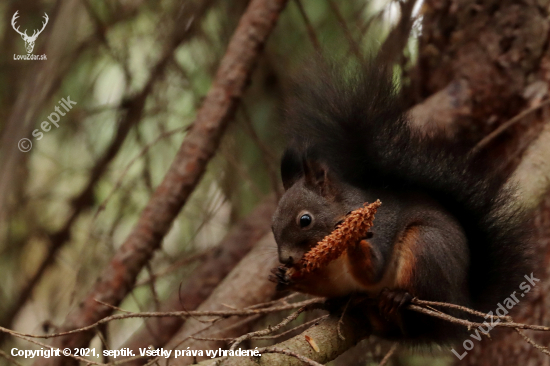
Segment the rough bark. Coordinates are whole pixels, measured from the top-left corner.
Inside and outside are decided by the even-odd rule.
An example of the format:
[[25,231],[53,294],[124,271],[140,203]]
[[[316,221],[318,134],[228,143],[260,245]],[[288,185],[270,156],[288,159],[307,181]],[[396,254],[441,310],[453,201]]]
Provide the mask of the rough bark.
[[[275,200],[272,196],[263,202],[246,218],[241,221],[220,243],[217,250],[210,254],[186,281],[186,283],[165,302],[159,311],[172,311],[195,310],[208,298],[226,276],[239,262],[270,229],[271,217],[275,208]],[[186,320],[176,317],[150,319],[146,321],[146,325],[132,336],[125,346],[133,350],[135,354],[139,354],[138,349],[147,347],[151,345],[157,348],[162,348],[178,331]],[[143,364],[143,360],[136,360],[125,365],[138,365]]]
[[524,94],[526,87],[538,80],[548,81],[543,73],[539,73],[542,61],[546,54],[549,28],[548,9],[538,5],[536,1],[519,2],[511,0],[461,0],[455,1],[429,0],[424,3],[425,9],[423,27],[420,41],[417,90],[419,101],[445,88],[450,84],[462,81],[466,82],[471,94],[471,117],[479,123],[470,123],[471,127],[486,132],[495,127],[485,122],[490,118],[497,123],[506,120],[517,113],[526,104]]
[[[168,172],[143,211],[136,226],[109,263],[96,283],[74,311],[68,315],[62,327],[63,330],[75,329],[95,322],[112,313],[112,308],[101,304],[97,300],[117,306],[132,289],[137,275],[159,247],[177,215],[200,180],[210,159],[216,151],[223,133],[244,91],[252,71],[259,57],[262,48],[277,21],[279,14],[286,4],[286,0],[253,0],[240,21],[221,62],[213,84],[205,98],[194,122],[187,134]],[[66,348],[85,347],[94,335],[94,332],[84,332],[66,337],[58,338],[53,344],[61,349]],[[65,358],[52,358],[35,361],[37,365],[70,364],[74,362]]]

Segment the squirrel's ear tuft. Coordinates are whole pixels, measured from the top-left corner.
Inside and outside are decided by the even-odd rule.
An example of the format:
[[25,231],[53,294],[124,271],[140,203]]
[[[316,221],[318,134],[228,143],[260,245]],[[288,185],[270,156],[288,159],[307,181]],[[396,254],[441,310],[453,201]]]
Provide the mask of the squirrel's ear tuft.
[[331,197],[335,196],[335,192],[334,183],[331,178],[332,174],[331,174],[327,165],[317,160],[305,160],[303,163],[303,168],[306,187],[307,186],[312,189],[318,193],[322,196],[327,197]]
[[296,150],[292,148],[288,148],[284,153],[281,162],[281,175],[284,189],[287,190],[298,180],[303,176],[303,167],[302,161],[300,155]]

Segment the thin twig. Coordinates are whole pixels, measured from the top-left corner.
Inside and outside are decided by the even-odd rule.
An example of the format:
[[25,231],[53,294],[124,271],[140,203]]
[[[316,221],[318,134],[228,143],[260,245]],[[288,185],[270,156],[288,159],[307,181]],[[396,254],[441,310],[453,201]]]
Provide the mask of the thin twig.
[[550,350],[549,352],[548,347],[545,347],[538,344],[530,338],[523,332],[519,329],[515,328],[516,332],[520,334],[524,339],[526,341],[533,346],[545,354],[550,355]]
[[231,310],[221,311],[217,310],[207,311],[185,311],[163,312],[145,312],[113,315],[104,318],[99,321],[88,326],[65,332],[45,335],[36,335],[17,332],[0,326],[0,332],[4,332],[12,335],[21,337],[40,338],[46,339],[63,336],[90,330],[100,325],[116,320],[134,318],[184,317],[213,316],[219,317],[244,316],[259,314],[266,314],[286,310],[294,309],[324,302],[325,298],[317,298],[295,303],[283,305],[262,309],[251,309]]
[[[213,247],[215,248],[210,248],[201,252],[192,254],[186,257],[180,259],[176,261],[164,269],[154,274],[153,279],[157,279],[164,276],[178,269],[183,268],[181,267],[190,263],[204,259],[208,255],[213,252],[217,248]],[[148,278],[143,280],[136,283],[135,287],[137,287],[149,284],[151,282],[152,278]]]
[[135,314],[135,313],[121,308],[104,302],[97,299],[93,299],[97,302],[105,306],[112,308],[113,310],[117,310],[122,312],[124,313],[131,314]]
[[332,11],[336,17],[340,26],[342,29],[347,40],[349,44],[350,49],[356,57],[358,61],[364,61],[364,57],[361,52],[360,48],[357,42],[354,38],[349,28],[345,19],[341,13],[336,3],[332,0],[327,0],[328,3]]
[[298,8],[304,22],[308,34],[308,38],[309,38],[315,50],[318,54],[322,54],[322,48],[319,41],[317,37],[314,29],[306,13],[300,0],[295,0],[295,2]]
[[343,319],[348,307],[350,302],[351,302],[352,297],[350,297],[347,302],[344,308],[340,318],[337,325],[337,333],[341,340],[345,340],[345,338],[342,333],[341,330],[341,326],[343,323]]
[[[242,327],[244,325],[254,321],[260,318],[263,314],[256,314],[258,315],[250,316],[232,324],[227,326],[220,329],[215,329],[215,333],[211,334],[216,334],[225,333],[233,329]],[[234,337],[230,338],[217,338],[221,341],[232,341],[236,338]],[[213,337],[211,337],[211,339],[216,339]]]
[[173,135],[177,133],[183,132],[190,127],[186,126],[164,132],[161,134],[154,140],[143,147],[139,154],[133,157],[132,159],[126,166],[120,175],[111,191],[103,201],[101,202],[93,216],[94,221],[102,210],[103,211],[113,195],[117,192],[120,187],[122,186],[123,180],[130,169],[138,159],[144,156],[149,150],[152,147],[162,140]]
[[[429,315],[454,323],[458,324],[463,325],[469,328],[482,326],[486,326],[484,324],[480,323],[457,318],[447,314],[433,311],[416,305],[409,305],[407,308],[411,310]],[[517,323],[510,321],[503,321],[505,322],[494,323],[490,326],[498,327],[502,327],[518,329],[526,329],[542,331],[550,331],[550,327]],[[489,313],[485,315],[490,316]]]
[[13,358],[4,352],[5,351],[0,350],[0,357],[4,358],[5,359],[10,363],[11,363],[17,366],[23,366],[23,365]]
[[148,271],[150,281],[148,285],[153,300],[154,308],[155,312],[160,310],[160,301],[156,287],[156,276],[151,265],[151,262],[148,262],[145,267],[146,267],[147,273]]
[[398,343],[394,343],[390,349],[384,357],[379,364],[379,366],[383,366],[386,365],[389,360],[393,354],[394,354],[398,347]]
[[263,336],[255,337],[252,339],[257,340],[261,340],[274,339],[279,338],[300,328],[309,326],[310,325],[315,324],[329,317],[331,315],[327,314],[322,316],[321,316],[312,320],[301,324],[288,330],[283,332],[276,335],[268,336]]
[[[484,318],[490,316],[494,318],[510,321],[510,317],[506,316],[491,315],[478,311],[468,308],[464,306],[448,303],[431,301],[421,300],[414,298],[412,301],[413,304],[429,307],[430,306],[438,306],[456,309]],[[434,311],[440,311],[435,309],[434,309]]]
[[279,303],[289,304],[288,303],[287,301],[295,297],[300,294],[298,292],[294,292],[289,295],[279,299],[270,301],[268,302],[261,303],[244,308],[247,309],[255,309],[264,307]]
[[241,106],[242,113],[246,130],[250,136],[262,153],[260,157],[262,159],[269,177],[273,189],[276,193],[277,197],[281,197],[283,193],[278,178],[278,159],[273,153],[269,147],[262,141],[256,132],[253,125],[252,120],[244,103]]
[[274,326],[270,326],[266,329],[261,330],[248,333],[239,337],[234,340],[230,350],[235,350],[239,344],[246,340],[248,340],[257,336],[262,336],[270,334],[280,329],[289,323],[294,320],[302,313],[307,309],[307,306],[303,306],[295,312],[290,315],[284,319],[278,324]]
[[482,149],[490,143],[490,142],[504,131],[519,121],[521,121],[524,117],[546,105],[550,104],[550,98],[549,100],[544,101],[537,105],[527,109],[521,112],[512,118],[502,124],[476,144],[469,154],[475,155]]
[[[301,328],[317,323],[322,320],[328,318],[329,314],[324,315],[304,323],[278,334],[270,336],[257,336],[250,338],[254,340],[259,340],[276,339],[295,331]],[[230,342],[235,340],[235,338],[226,338],[204,337],[195,337],[193,336],[189,338],[198,340],[207,341],[223,341]]]

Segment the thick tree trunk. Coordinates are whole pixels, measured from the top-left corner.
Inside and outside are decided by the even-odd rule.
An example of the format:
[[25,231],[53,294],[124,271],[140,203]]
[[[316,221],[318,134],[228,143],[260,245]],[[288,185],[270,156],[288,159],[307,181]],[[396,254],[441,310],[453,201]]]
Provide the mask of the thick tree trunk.
[[[548,95],[550,57],[548,46],[550,24],[548,1],[474,0],[445,1],[441,0],[426,0],[418,64],[413,82],[417,102],[423,102],[419,119],[431,118],[431,126],[439,128],[444,125],[454,131],[454,127],[466,127],[471,138],[479,140],[500,125],[527,109],[535,107]],[[491,331],[491,338],[477,342],[458,364],[482,366],[509,365],[550,365],[549,358],[524,341],[517,333],[499,330]],[[550,257],[550,248],[547,244],[550,237],[550,200],[547,196],[537,211],[535,223],[537,257],[543,259],[534,275],[541,280],[534,295],[521,302],[521,311],[514,319],[519,322],[543,325],[550,325],[548,268]],[[547,120],[548,107],[543,106],[526,115],[486,146],[499,156],[517,166],[519,159],[514,159],[541,129],[541,125]],[[528,152],[515,177],[520,183],[521,193],[520,199],[530,207],[539,202],[548,189],[548,170],[545,164],[536,165],[535,161],[545,161],[536,155],[545,154],[544,143],[538,143],[538,148]],[[549,345],[550,334],[526,332],[542,345]],[[539,141],[547,140],[546,127]],[[465,351],[460,347],[459,353]]]

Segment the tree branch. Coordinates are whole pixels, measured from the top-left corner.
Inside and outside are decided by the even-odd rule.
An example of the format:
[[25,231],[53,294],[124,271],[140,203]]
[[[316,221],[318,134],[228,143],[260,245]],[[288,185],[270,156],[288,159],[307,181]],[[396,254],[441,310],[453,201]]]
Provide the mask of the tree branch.
[[[303,366],[303,361],[295,357],[294,353],[317,363],[324,364],[334,359],[348,349],[352,347],[362,339],[369,335],[371,329],[368,325],[346,315],[343,321],[339,326],[340,316],[330,316],[329,318],[310,328],[304,332],[284,342],[259,350],[273,353],[265,353],[260,357],[229,357],[219,365],[228,366],[256,366],[260,365],[279,366]],[[221,359],[201,361],[198,365],[203,366],[213,366],[215,361],[221,361]],[[319,351],[314,350],[307,340],[307,337],[317,345]],[[345,339],[341,339],[338,335],[338,327],[339,327]],[[276,350],[280,349],[289,352],[285,354]]]

